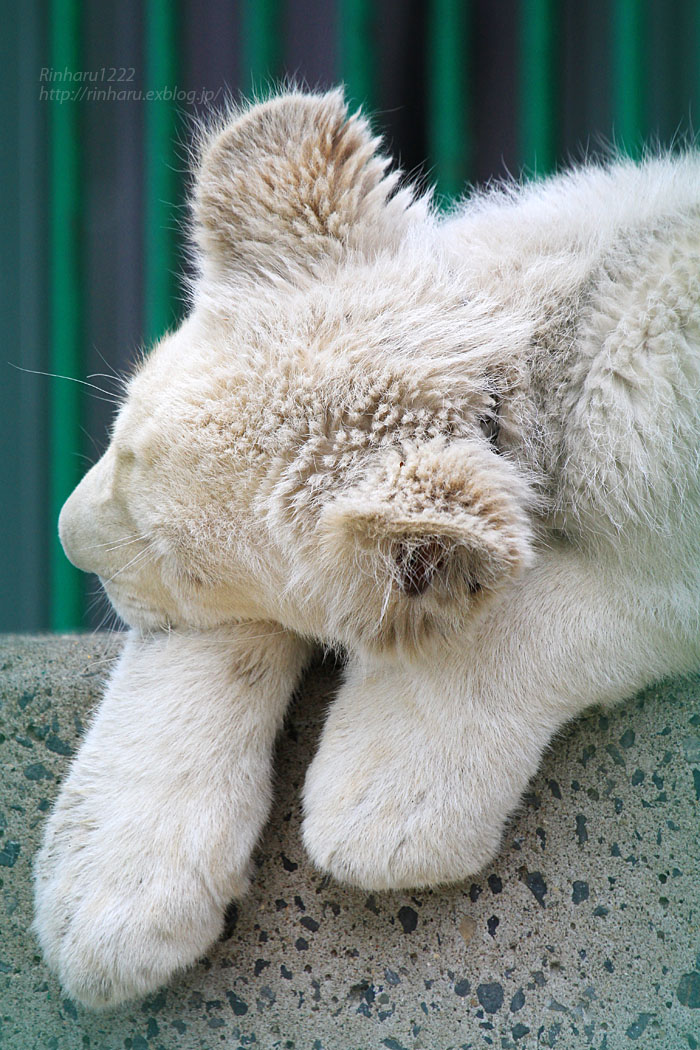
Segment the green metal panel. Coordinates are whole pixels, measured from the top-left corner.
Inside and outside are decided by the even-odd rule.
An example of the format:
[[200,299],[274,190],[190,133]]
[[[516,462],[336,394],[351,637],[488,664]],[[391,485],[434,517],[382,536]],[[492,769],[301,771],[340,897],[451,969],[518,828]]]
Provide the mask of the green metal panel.
[[557,5],[554,0],[520,0],[519,60],[520,64],[519,91],[519,140],[521,165],[529,171],[541,175],[553,171],[556,162],[557,94]]
[[[60,101],[49,100],[50,110],[50,372],[79,380],[82,374],[81,325],[82,286],[80,268],[80,151],[78,103],[65,97]],[[51,384],[50,435],[50,509],[52,534],[51,559],[51,624],[54,630],[74,630],[82,621],[82,581],[79,573],[67,561],[58,541],[55,526],[61,506],[81,476],[81,390],[79,383],[55,379]],[[50,11],[50,45],[51,65],[56,70],[80,71],[80,24],[81,6],[79,0],[52,0]],[[65,91],[73,87],[69,79],[48,86]]]
[[252,90],[254,94],[265,94],[268,88],[282,75],[282,45],[283,39],[282,6],[280,0],[245,0],[243,12],[243,59],[248,81],[244,86],[246,92]]
[[[45,630],[49,622],[49,548],[57,530],[55,520],[50,521],[50,530],[39,526],[48,523],[48,386],[67,382],[62,380],[49,380],[34,373],[48,371],[47,234],[47,174],[45,161],[49,104],[37,96],[37,72],[46,60],[46,23],[43,0],[25,0],[21,5],[14,5],[19,22],[19,38],[17,86],[19,90],[17,159],[19,180],[18,209],[19,244],[16,256],[19,285],[15,308],[19,313],[18,362],[30,371],[17,373],[19,381],[19,425],[14,435],[18,446],[19,486],[13,490],[20,502],[14,518],[20,556],[14,558],[21,582],[14,603],[15,622],[6,624],[9,630]],[[9,610],[0,610],[0,616],[6,616]]]
[[0,153],[0,268],[3,278],[0,282],[0,314],[2,318],[5,354],[0,363],[1,386],[3,403],[0,413],[0,448],[4,449],[0,461],[0,489],[3,494],[3,512],[0,518],[0,596],[3,600],[0,610],[0,629],[11,630],[17,599],[22,584],[20,553],[27,536],[22,534],[20,517],[21,507],[18,490],[19,472],[18,434],[21,420],[20,383],[22,373],[9,365],[22,363],[20,337],[21,316],[19,311],[21,283],[16,259],[21,241],[21,230],[18,204],[21,180],[12,143],[19,138],[19,109],[17,91],[20,67],[19,54],[19,11],[16,4],[3,3],[1,10],[3,32],[0,36],[0,116],[3,129],[3,138]]
[[177,153],[177,101],[172,97],[178,85],[177,19],[179,6],[171,0],[148,0],[145,6],[145,37],[146,87],[158,95],[146,103],[146,132],[145,155],[146,173],[144,210],[145,232],[144,255],[145,285],[145,341],[150,345],[172,327],[177,315],[178,226],[182,209],[178,210],[179,170],[183,164]]
[[639,153],[645,131],[645,83],[646,71],[644,67],[644,5],[641,0],[612,0],[613,96],[613,114],[615,141],[618,146],[633,156]]
[[339,33],[338,48],[340,76],[346,87],[347,96],[351,104],[363,106],[367,111],[377,105],[376,55],[375,51],[377,3],[372,0],[339,0]]
[[428,57],[428,105],[427,122],[429,155],[437,178],[438,190],[449,198],[459,197],[463,192],[469,172],[471,156],[469,79],[469,24],[470,4],[464,0],[431,0],[429,8]]
[[42,208],[42,196],[46,139],[43,121],[48,114],[47,102],[38,100],[40,67],[47,62],[46,48],[40,48],[38,0],[27,0],[21,5],[3,0],[0,4],[0,126],[3,130],[0,158],[0,311],[3,325],[3,353],[0,357],[0,486],[3,498],[0,519],[0,631],[45,629],[48,622],[48,503],[46,489],[46,379],[35,372],[49,370],[43,352],[46,345],[45,317],[46,293],[45,284],[46,254],[44,246],[46,218]]
[[690,53],[693,57],[692,67],[691,108],[691,125],[696,141],[700,144],[700,61],[697,56],[700,56],[700,2],[696,0],[687,0],[691,8],[691,27],[689,32],[690,44]]

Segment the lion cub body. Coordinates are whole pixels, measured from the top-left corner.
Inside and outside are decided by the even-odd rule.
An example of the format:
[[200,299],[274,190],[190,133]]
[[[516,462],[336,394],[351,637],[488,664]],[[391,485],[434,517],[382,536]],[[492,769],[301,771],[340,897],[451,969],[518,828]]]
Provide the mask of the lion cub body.
[[[37,932],[70,994],[96,1005],[147,992],[202,953],[219,930],[227,898],[245,889],[250,854],[268,811],[271,746],[313,639],[348,650],[348,666],[306,781],[304,841],[315,863],[346,881],[372,888],[420,886],[469,877],[495,854],[503,827],[556,728],[590,704],[616,702],[659,676],[697,667],[700,596],[700,160],[691,154],[587,168],[531,186],[497,188],[441,218],[390,176],[363,119],[347,117],[340,94],[282,96],[238,114],[206,139],[195,191],[195,233],[201,266],[190,318],[150,353],[132,380],[108,451],[71,496],[61,515],[60,535],[71,561],[100,575],[118,612],[134,631],[49,822],[37,869]],[[189,744],[172,763],[173,726]]]

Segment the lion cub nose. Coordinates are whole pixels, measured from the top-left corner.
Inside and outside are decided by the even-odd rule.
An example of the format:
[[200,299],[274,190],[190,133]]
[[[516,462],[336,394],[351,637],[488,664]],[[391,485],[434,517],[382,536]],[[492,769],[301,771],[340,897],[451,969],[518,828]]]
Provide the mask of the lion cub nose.
[[109,453],[106,453],[88,472],[66,501],[59,516],[58,527],[59,537],[66,555],[73,565],[84,571],[105,575],[110,571],[112,558],[111,549],[130,529],[121,527],[115,519],[115,510],[111,496]]
[[82,496],[82,481],[64,504],[59,516],[58,527],[59,538],[65,553],[70,562],[78,568],[88,572],[97,570],[93,564],[94,558],[90,557],[91,550],[88,541],[89,537]]

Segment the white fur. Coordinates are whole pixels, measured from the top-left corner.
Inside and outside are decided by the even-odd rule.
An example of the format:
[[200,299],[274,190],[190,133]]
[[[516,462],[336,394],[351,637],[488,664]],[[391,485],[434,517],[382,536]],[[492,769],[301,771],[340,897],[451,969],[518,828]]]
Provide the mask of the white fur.
[[303,839],[314,862],[343,880],[371,888],[427,885],[469,877],[494,856],[503,827],[556,728],[591,704],[616,702],[660,676],[698,666],[700,590],[700,159],[693,153],[585,168],[532,186],[498,188],[441,219],[407,189],[398,192],[363,118],[347,116],[338,92],[323,96],[287,95],[232,115],[203,142],[193,204],[201,270],[189,319],[152,351],[131,381],[108,451],[71,496],[61,515],[60,534],[71,561],[101,576],[115,607],[135,631],[54,809],[37,867],[37,929],[47,957],[73,995],[88,1003],[112,1003],[155,987],[200,954],[217,934],[227,897],[243,893],[248,859],[268,808],[270,746],[311,638],[349,650],[349,665],[306,782]]
[[48,822],[43,847],[36,860],[37,909],[35,927],[50,966],[57,971],[67,992],[80,1001],[97,1007],[147,993],[177,970],[194,962],[221,933],[226,904],[246,891],[250,856],[267,816],[271,798],[271,748],[303,663],[307,648],[272,625],[253,623],[203,633],[173,632],[146,638],[131,635],[110,678],[105,695]]

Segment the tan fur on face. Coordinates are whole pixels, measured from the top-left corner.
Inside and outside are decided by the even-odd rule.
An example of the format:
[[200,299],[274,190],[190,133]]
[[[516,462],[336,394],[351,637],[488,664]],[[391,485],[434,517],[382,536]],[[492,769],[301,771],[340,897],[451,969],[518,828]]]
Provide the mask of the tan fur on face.
[[[520,382],[516,365],[501,362],[503,342],[524,347],[528,329],[522,318],[493,318],[484,299],[465,300],[438,245],[432,270],[425,268],[425,252],[409,238],[401,256],[392,252],[371,263],[351,252],[342,270],[333,264],[324,283],[315,289],[262,285],[257,298],[241,297],[232,276],[226,297],[214,304],[206,299],[179,332],[160,343],[131,382],[129,399],[118,419],[110,452],[93,470],[65,507],[60,528],[68,552],[83,567],[100,573],[119,612],[136,626],[153,626],[134,607],[134,596],[159,595],[154,621],[205,628],[236,618],[276,618],[288,628],[344,645],[416,646],[432,634],[453,632],[470,612],[474,590],[488,591],[526,566],[531,539],[532,471],[520,470],[493,452],[479,422],[495,408],[495,387],[512,388]],[[427,488],[440,500],[440,531],[426,509],[414,514],[409,536],[418,541],[419,533],[461,556],[447,559],[418,602],[406,593],[387,547],[396,537],[388,534],[368,569],[338,534],[334,551],[320,520],[338,498],[371,487],[392,457],[410,451],[409,462],[420,460]],[[502,549],[518,548],[518,556],[493,557],[494,527],[462,513],[460,485],[468,485],[472,501],[483,483],[489,483],[483,510],[495,499],[511,509],[503,528]],[[411,300],[396,301],[394,284],[411,278]],[[121,546],[115,533],[144,536],[143,547]],[[108,476],[110,487],[95,501],[96,482]],[[109,464],[125,462],[117,483]],[[109,508],[121,507],[119,530]],[[452,477],[461,458],[461,480]]]

